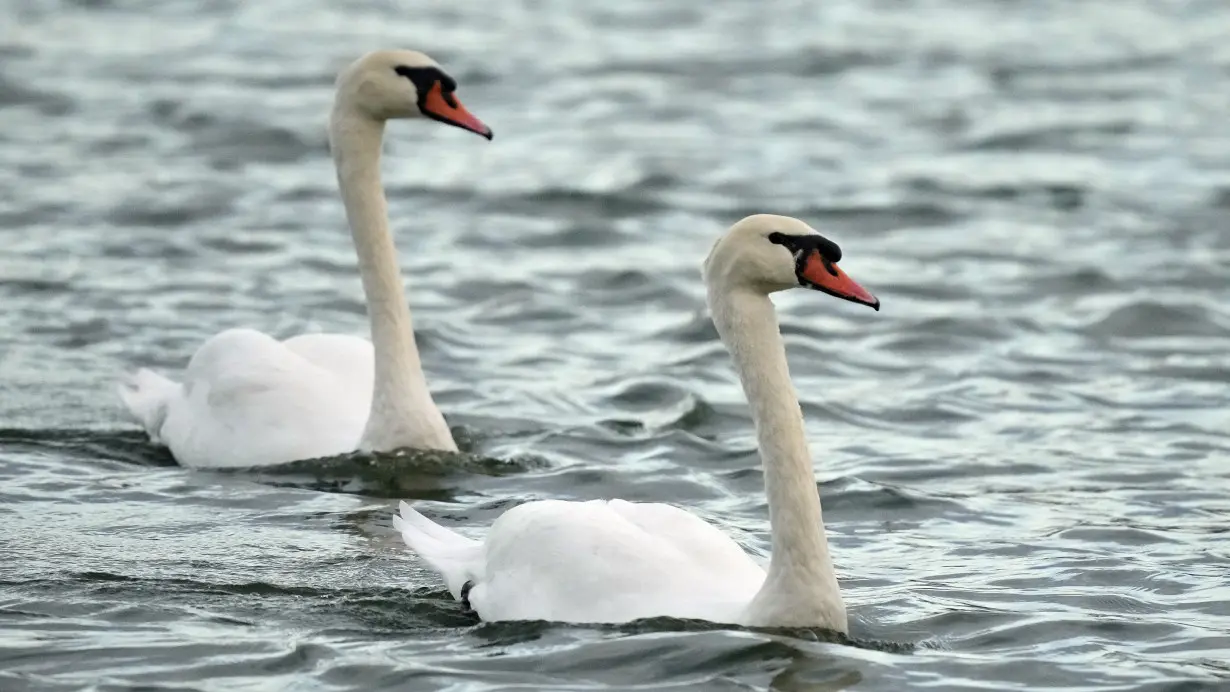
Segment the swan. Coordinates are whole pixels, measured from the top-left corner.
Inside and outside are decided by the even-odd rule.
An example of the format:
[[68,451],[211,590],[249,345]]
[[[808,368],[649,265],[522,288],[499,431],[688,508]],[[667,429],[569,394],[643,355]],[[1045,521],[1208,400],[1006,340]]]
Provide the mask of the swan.
[[403,502],[393,524],[407,546],[443,578],[451,594],[484,620],[541,620],[578,623],[619,623],[647,617],[666,616],[759,627],[820,627],[847,633],[847,616],[830,556],[799,403],[793,387],[770,293],[801,286],[879,310],[879,300],[839,269],[840,247],[796,218],[755,214],[736,223],[715,243],[703,266],[709,308],[720,336],[731,355],[750,405],[762,459],[772,538],[772,554],[766,570],[726,534],[688,511],[666,504],[599,500],[580,502],[549,500],[524,503],[500,515],[479,542],[433,522]]
[[384,50],[366,54],[339,72],[329,123],[329,141],[341,194],[356,251],[370,323],[371,340],[340,334],[305,334],[282,341],[252,329],[229,329],[210,338],[193,354],[179,382],[142,368],[119,384],[119,394],[128,411],[143,426],[152,442],[165,444],[179,463],[191,467],[250,467],[346,453],[360,449],[383,451],[404,447],[457,451],[455,441],[425,382],[388,221],[380,173],[381,147],[386,120],[424,117],[492,139],[492,131],[462,105],[455,95],[456,83],[431,57],[416,51]]

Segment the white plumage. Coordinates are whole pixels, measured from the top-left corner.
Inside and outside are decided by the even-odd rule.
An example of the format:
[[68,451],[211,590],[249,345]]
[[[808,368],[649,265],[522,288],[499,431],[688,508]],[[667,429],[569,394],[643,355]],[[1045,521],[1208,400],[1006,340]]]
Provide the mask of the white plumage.
[[123,403],[156,443],[166,444],[180,464],[193,467],[250,467],[301,459],[336,455],[354,451],[360,444],[372,399],[373,351],[371,343],[360,338],[329,334],[303,335],[281,342],[253,329],[229,329],[207,340],[192,357],[179,383],[143,368],[119,387]]
[[403,502],[394,523],[408,546],[443,577],[451,593],[458,598],[465,582],[474,582],[467,598],[482,619],[491,621],[535,619],[577,623],[616,622],[659,616],[734,622],[763,583],[765,571],[723,532],[692,514],[671,505],[610,500],[575,502],[549,500],[527,503],[507,511],[496,520],[482,543],[468,539],[427,519]]
[[378,51],[362,57],[339,75],[330,125],[330,142],[359,263],[373,340],[338,334],[311,334],[280,341],[251,329],[229,329],[207,340],[192,357],[179,382],[142,368],[118,386],[121,399],[132,416],[144,427],[153,442],[165,444],[182,465],[198,467],[251,467],[347,453],[360,448],[383,451],[404,447],[456,450],[455,442],[426,385],[391,236],[380,177],[380,150],[385,120],[429,116],[490,138],[490,131],[462,107],[450,93],[446,99],[440,91],[453,83],[428,56],[413,51]]
[[769,292],[803,286],[878,308],[879,302],[837,268],[838,248],[799,220],[759,214],[737,223],[715,245],[705,265],[708,300],[719,333],[731,353],[753,413],[764,468],[773,540],[773,553],[766,570],[726,534],[687,511],[670,505],[616,500],[530,502],[508,510],[493,523],[481,542],[466,538],[427,519],[403,502],[393,522],[408,547],[444,578],[452,595],[459,598],[468,582],[468,602],[483,620],[543,620],[585,623],[619,623],[647,617],[668,616],[756,626],[816,626],[846,632],[847,617],[830,556],[798,400],[791,385],[784,349]]

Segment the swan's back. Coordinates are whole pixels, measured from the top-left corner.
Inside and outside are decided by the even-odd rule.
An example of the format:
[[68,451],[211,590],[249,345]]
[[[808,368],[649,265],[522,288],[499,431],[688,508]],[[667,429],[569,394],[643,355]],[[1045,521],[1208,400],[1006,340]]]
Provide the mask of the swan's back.
[[229,329],[207,340],[190,359],[181,384],[146,370],[135,375],[120,391],[125,404],[154,440],[164,442],[182,465],[197,467],[250,467],[346,453],[358,448],[370,406],[373,378],[372,346],[363,339],[338,335],[306,335],[283,342],[251,329]]
[[281,342],[285,347],[319,367],[332,373],[347,385],[357,388],[353,395],[367,402],[371,401],[373,385],[374,351],[371,341],[347,335],[318,333],[297,336]]
[[577,622],[620,622],[658,615],[735,622],[762,584],[765,572],[725,534],[691,514],[670,505],[597,500],[588,502],[543,501],[528,503],[508,511],[495,522],[486,540],[485,574],[469,594],[470,603],[484,620],[542,619]]

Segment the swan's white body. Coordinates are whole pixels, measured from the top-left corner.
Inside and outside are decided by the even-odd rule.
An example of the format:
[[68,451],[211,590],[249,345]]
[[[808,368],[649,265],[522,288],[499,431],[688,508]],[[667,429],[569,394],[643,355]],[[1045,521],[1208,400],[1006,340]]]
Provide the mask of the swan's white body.
[[[875,307],[880,303],[835,267],[841,251],[799,220],[759,214],[737,223],[715,246],[705,265],[709,304],[718,330],[732,355],[753,411],[765,473],[774,548],[767,570],[723,532],[683,509],[663,504],[632,503],[618,500],[581,502],[539,501],[519,505],[500,516],[480,543],[433,523],[403,502],[393,524],[408,546],[442,577],[455,597],[464,597],[483,620],[547,620],[584,623],[625,622],[645,617],[668,616],[756,626],[816,626],[846,632],[847,616],[829,553],[799,405],[790,381],[785,354],[769,292],[803,284]],[[832,253],[826,258],[815,249],[831,245]]]
[[482,543],[465,538],[431,522],[404,503],[395,521],[409,545],[445,578],[449,591],[459,598],[466,582],[474,584],[467,595],[470,606],[485,620],[540,620],[597,623],[661,616],[737,623],[764,581],[765,570],[724,533],[687,511],[665,504],[597,500],[585,502],[548,500],[522,504],[498,517]]
[[140,369],[120,392],[126,406],[148,432],[153,442],[166,444],[179,463],[193,467],[249,467],[285,461],[342,454],[358,449],[367,420],[373,385],[373,348],[368,340],[344,335],[326,334],[301,335],[282,342],[255,330],[229,329],[209,339],[194,354],[178,383],[148,370]]
[[155,442],[165,444],[180,464],[196,467],[250,467],[346,453],[357,449],[386,450],[402,447],[456,450],[455,442],[426,385],[390,232],[380,177],[380,148],[386,119],[428,116],[490,137],[490,132],[451,96],[452,82],[429,57],[410,51],[379,51],[363,57],[340,74],[330,124],[330,141],[362,276],[373,341],[340,334],[309,334],[282,341],[250,329],[230,329],[207,340],[192,357],[179,383],[143,368],[119,387],[122,402]]

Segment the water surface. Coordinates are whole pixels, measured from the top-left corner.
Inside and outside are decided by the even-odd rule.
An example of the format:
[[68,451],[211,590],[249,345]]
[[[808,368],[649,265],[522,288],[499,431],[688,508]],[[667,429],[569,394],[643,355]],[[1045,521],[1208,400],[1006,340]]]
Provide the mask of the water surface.
[[[940,689],[1218,690],[1230,687],[1230,404],[1230,128],[1230,9],[1212,0],[714,2],[322,2],[17,2],[0,32],[0,642],[0,690]],[[704,309],[698,266],[719,231],[759,210],[798,215],[843,244],[846,270],[883,299],[881,313],[807,294],[777,300],[856,643],[800,632],[753,632],[658,620],[616,629],[472,622],[393,535],[389,520],[399,498],[468,533],[526,499],[615,497],[683,503],[728,529],[752,551],[768,549],[767,516],[748,408]],[[174,373],[209,334],[237,325],[285,336],[320,330],[366,334],[363,300],[326,149],[324,125],[335,70],[367,49],[396,46],[428,50],[458,79],[466,105],[496,130],[494,142],[417,122],[390,127],[385,181],[426,366],[439,402],[473,454],[455,471],[439,458],[346,458],[253,473],[186,471],[125,421],[111,388],[119,373],[141,364]]]

